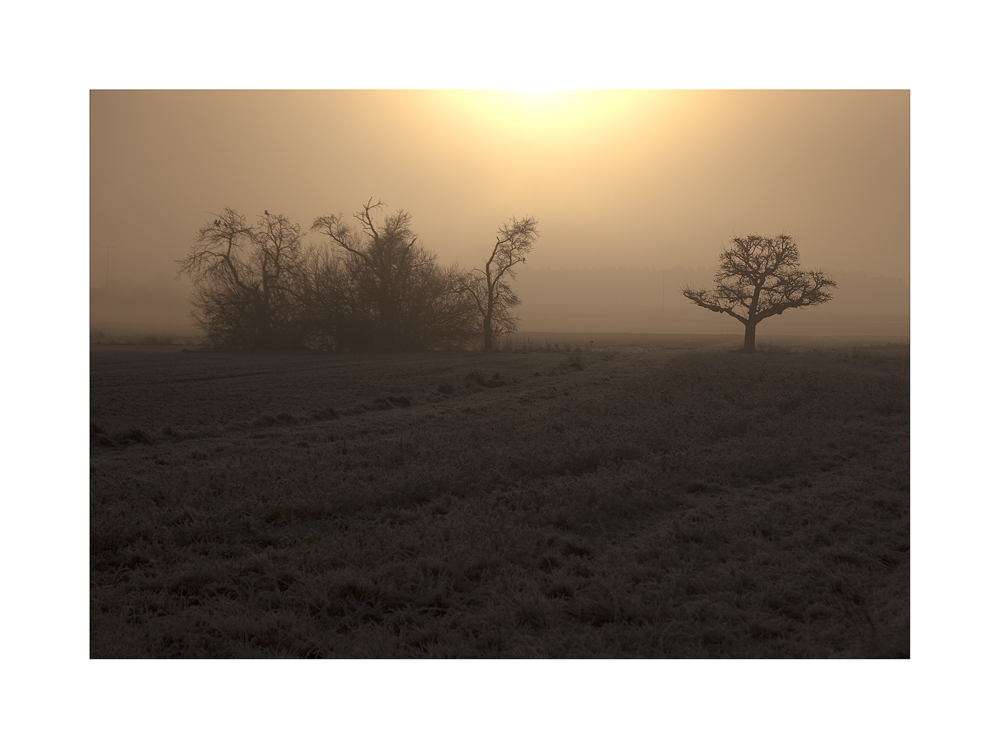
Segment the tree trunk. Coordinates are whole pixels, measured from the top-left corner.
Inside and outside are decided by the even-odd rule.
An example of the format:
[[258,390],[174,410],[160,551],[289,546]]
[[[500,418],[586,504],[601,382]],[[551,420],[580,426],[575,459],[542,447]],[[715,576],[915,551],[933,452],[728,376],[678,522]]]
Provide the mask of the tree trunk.
[[744,353],[755,353],[755,334],[756,322],[749,321],[745,323],[746,328],[745,331],[744,345],[743,349]]
[[484,334],[484,351],[493,351],[493,336],[491,320],[487,319],[484,322],[483,332]]

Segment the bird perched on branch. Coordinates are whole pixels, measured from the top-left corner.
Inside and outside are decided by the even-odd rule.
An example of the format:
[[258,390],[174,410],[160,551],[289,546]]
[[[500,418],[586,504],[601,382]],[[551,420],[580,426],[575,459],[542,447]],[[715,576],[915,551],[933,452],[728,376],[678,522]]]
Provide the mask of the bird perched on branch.
[[269,216],[270,215],[266,209],[264,211],[264,215],[267,216]]

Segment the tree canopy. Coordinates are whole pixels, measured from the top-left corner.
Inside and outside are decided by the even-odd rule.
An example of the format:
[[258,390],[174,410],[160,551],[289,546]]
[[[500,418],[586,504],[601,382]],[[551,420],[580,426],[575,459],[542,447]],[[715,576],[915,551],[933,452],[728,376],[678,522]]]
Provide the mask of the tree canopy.
[[461,282],[464,289],[473,303],[481,321],[484,350],[491,351],[497,337],[516,329],[517,320],[512,311],[520,302],[509,282],[516,277],[515,266],[527,262],[527,254],[531,251],[538,236],[536,218],[528,216],[520,220],[512,217],[498,227],[494,248],[482,268],[476,268],[464,275]]
[[755,349],[755,329],[760,321],[790,309],[820,304],[832,299],[831,289],[836,287],[836,282],[819,271],[803,271],[799,269],[799,252],[796,244],[790,236],[783,234],[773,237],[754,235],[733,238],[729,247],[720,254],[720,266],[714,277],[716,286],[712,289],[684,287],[682,294],[699,306],[712,311],[727,314],[743,323],[745,327],[744,350],[752,353]]
[[339,282],[328,284],[325,290],[328,301],[331,293],[340,300],[343,314],[331,322],[337,338],[356,348],[411,349],[442,345],[459,345],[473,334],[471,310],[460,289],[457,269],[439,267],[434,255],[423,247],[411,226],[412,216],[401,209],[388,215],[378,224],[373,214],[386,208],[382,202],[369,200],[353,216],[357,225],[345,220],[342,214],[328,214],[315,219],[312,229],[330,238],[334,259],[325,267],[328,278],[341,277]]
[[227,207],[199,230],[190,253],[180,263],[180,273],[189,274],[195,283],[194,317],[213,346],[234,348],[294,348],[302,345],[302,302],[304,258],[300,227],[283,215],[265,212],[254,225],[248,224],[244,216]]

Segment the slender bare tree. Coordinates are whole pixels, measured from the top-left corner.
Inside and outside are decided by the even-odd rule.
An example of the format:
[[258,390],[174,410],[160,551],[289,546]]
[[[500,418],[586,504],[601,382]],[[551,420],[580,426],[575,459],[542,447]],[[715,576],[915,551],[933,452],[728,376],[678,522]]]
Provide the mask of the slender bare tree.
[[512,309],[521,303],[508,282],[516,277],[515,266],[527,262],[527,255],[533,248],[538,237],[537,218],[528,216],[520,220],[512,217],[499,226],[494,247],[482,268],[476,268],[466,274],[460,283],[473,302],[481,318],[484,351],[492,351],[497,338],[516,329],[517,321]]
[[721,253],[719,269],[715,275],[715,289],[682,288],[683,295],[699,306],[715,312],[728,314],[745,325],[744,352],[755,352],[755,334],[757,323],[769,317],[781,314],[788,309],[821,304],[833,298],[829,290],[836,287],[835,281],[827,277],[820,271],[800,271],[799,266],[799,252],[796,244],[790,236],[782,234],[775,237],[753,235],[732,238],[730,247]]

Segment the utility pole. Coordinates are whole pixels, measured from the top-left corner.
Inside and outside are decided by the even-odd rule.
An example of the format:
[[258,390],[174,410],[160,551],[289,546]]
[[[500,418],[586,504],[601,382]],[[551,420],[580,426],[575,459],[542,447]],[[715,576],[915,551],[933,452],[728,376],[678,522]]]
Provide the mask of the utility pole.
[[101,248],[106,249],[106,292],[110,292],[110,249],[117,249],[117,246],[101,245],[96,246],[100,249]]

